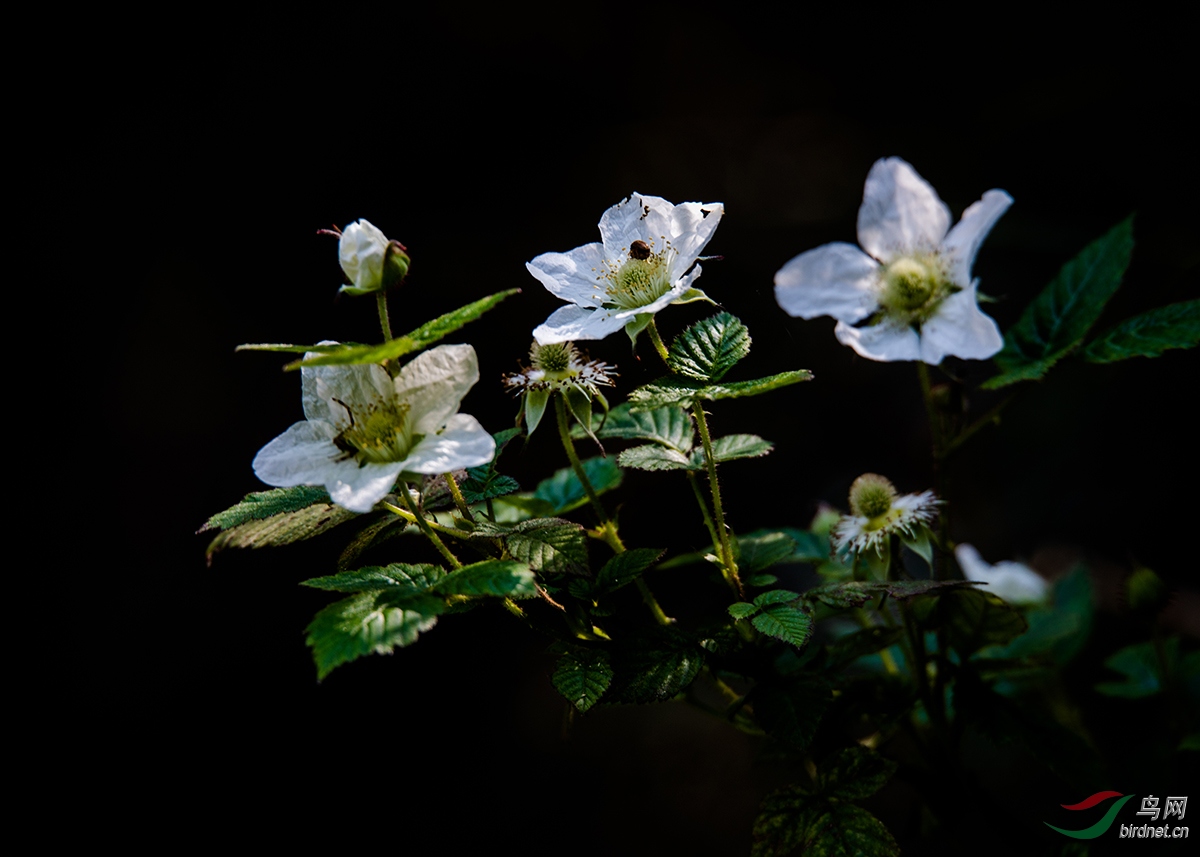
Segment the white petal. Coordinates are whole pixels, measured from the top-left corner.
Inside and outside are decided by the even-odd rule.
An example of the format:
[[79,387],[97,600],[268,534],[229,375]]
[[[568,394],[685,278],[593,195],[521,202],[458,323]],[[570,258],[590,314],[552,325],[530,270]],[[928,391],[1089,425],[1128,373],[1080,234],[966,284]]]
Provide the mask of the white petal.
[[466,414],[456,414],[447,421],[445,429],[439,434],[429,434],[411,450],[408,458],[396,466],[404,471],[429,475],[443,473],[462,468],[480,466],[490,462],[495,452],[495,440],[474,417]]
[[1010,561],[1001,562],[993,566],[988,564],[970,544],[960,544],[955,549],[955,556],[967,580],[988,583],[987,590],[1013,604],[1028,604],[1041,602],[1046,599],[1049,587],[1045,579],[1023,564]]
[[591,310],[572,305],[567,305],[555,311],[545,322],[534,329],[533,334],[535,340],[542,345],[566,341],[602,339],[619,330],[625,325],[627,319],[619,318],[611,311],[601,309]]
[[552,293],[563,300],[585,307],[601,306],[605,298],[606,280],[602,279],[609,269],[602,244],[592,242],[565,253],[544,253],[526,264],[527,270]]
[[[381,366],[373,364],[301,367],[302,393],[304,413],[309,420],[325,420],[343,431],[351,422],[347,409],[363,415],[372,407],[392,397],[392,379]],[[317,352],[307,352],[306,357],[316,356]],[[335,344],[327,341],[320,344]]]
[[695,262],[711,239],[724,213],[723,204],[689,202],[674,206],[671,223],[671,232],[666,233],[677,255],[673,263],[673,272],[677,275],[688,270]]
[[300,485],[325,485],[326,477],[334,472],[332,466],[335,460],[343,454],[332,442],[338,431],[326,421],[302,421],[294,424],[283,433],[264,446],[255,456],[252,466],[256,475],[264,482],[275,487],[290,487]]
[[1004,214],[1013,201],[1005,191],[992,189],[986,192],[981,199],[967,208],[959,221],[950,231],[942,242],[942,252],[950,264],[950,277],[953,282],[964,287],[971,281],[971,268],[980,246],[1000,216]]
[[332,500],[350,511],[361,513],[369,512],[392,488],[402,469],[400,463],[369,463],[361,465],[353,459],[337,462],[336,470],[324,484]]
[[365,219],[361,219],[343,229],[339,244],[339,260],[343,270],[356,287],[371,290],[377,290],[382,282],[383,269],[388,239],[378,228]]
[[950,211],[929,184],[906,162],[898,157],[878,160],[869,172],[865,185],[863,202],[858,215],[858,235],[860,245],[875,258],[886,263],[896,256],[919,251],[932,251],[937,249],[946,235],[950,220]]
[[664,235],[671,238],[671,224],[673,205],[660,197],[650,197],[636,193],[606,210],[600,219],[599,226],[606,255],[611,260],[618,263],[626,258],[629,246],[635,241],[642,240],[651,245],[656,252],[662,248]]
[[910,326],[898,325],[886,320],[878,324],[862,328],[856,328],[840,320],[835,327],[835,335],[842,344],[850,346],[861,356],[874,360],[887,362],[919,359],[919,336]]
[[976,282],[946,299],[931,318],[922,325],[920,334],[921,346],[920,360],[928,364],[937,366],[945,356],[953,356],[965,359],[986,359],[999,351],[1004,343],[996,322],[981,311],[976,300]]
[[806,252],[787,262],[774,276],[776,302],[790,315],[807,319],[827,315],[848,323],[854,323],[868,316],[877,309],[878,263],[856,247],[847,243],[831,243]]
[[415,432],[429,435],[437,432],[458,409],[462,399],[479,378],[477,357],[472,345],[443,345],[423,352],[401,369],[394,383],[397,396],[410,405],[409,417]]

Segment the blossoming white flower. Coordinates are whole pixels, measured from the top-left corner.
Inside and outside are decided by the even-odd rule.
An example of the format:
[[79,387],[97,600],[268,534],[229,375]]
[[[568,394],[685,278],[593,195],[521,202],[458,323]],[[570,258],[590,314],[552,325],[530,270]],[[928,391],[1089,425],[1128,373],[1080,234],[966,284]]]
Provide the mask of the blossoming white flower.
[[344,285],[340,291],[358,295],[380,290],[400,279],[407,273],[409,259],[400,242],[389,241],[382,231],[365,219],[350,224],[342,231],[339,241],[339,261],[344,272],[353,285]]
[[851,515],[843,516],[836,525],[832,533],[833,546],[839,551],[848,550],[857,554],[872,547],[880,557],[885,552],[889,536],[895,533],[913,540],[921,536],[921,530],[935,520],[940,502],[932,491],[899,496],[891,482],[883,476],[867,473],[857,478],[850,488]]
[[524,409],[527,433],[531,435],[539,424],[550,397],[554,392],[583,396],[583,402],[578,407],[590,409],[590,400],[600,396],[599,386],[614,386],[612,378],[616,376],[615,367],[601,361],[589,359],[570,342],[541,344],[535,341],[530,350],[531,366],[519,372],[505,375],[502,380],[506,387],[515,394],[525,394]]
[[590,243],[565,253],[543,253],[527,264],[527,269],[551,292],[570,304],[556,311],[532,333],[540,344],[578,340],[601,339],[625,326],[632,337],[647,324],[652,316],[669,304],[708,299],[692,285],[702,272],[697,260],[712,236],[723,214],[723,204],[684,203],[677,206],[661,198],[636,194],[606,210],[599,223],[603,243]]
[[[1005,191],[992,189],[965,210],[959,222],[950,230],[950,210],[908,163],[896,157],[876,161],[867,177],[857,228],[861,249],[846,243],[827,244],[791,259],[775,276],[776,301],[788,314],[808,319],[824,315],[836,317],[835,337],[864,357],[878,361],[917,360],[936,366],[946,355],[975,360],[990,357],[1002,348],[1002,337],[995,322],[979,309],[976,298],[978,280],[971,280],[971,269],[978,249],[994,224],[1013,202]],[[866,326],[853,326],[867,318]]]
[[1036,604],[1046,600],[1049,588],[1047,581],[1029,567],[1019,562],[1005,561],[992,565],[984,561],[976,549],[968,544],[959,544],[955,549],[955,556],[967,580],[988,583],[988,591],[1013,604]]
[[379,364],[305,367],[301,368],[304,420],[296,423],[261,449],[252,464],[258,478],[272,486],[323,485],[334,502],[354,512],[366,513],[392,489],[398,477],[408,474],[436,474],[489,463],[495,451],[495,441],[473,416],[457,413],[461,400],[479,378],[476,353],[470,345],[444,345],[424,352],[404,366],[394,380]]

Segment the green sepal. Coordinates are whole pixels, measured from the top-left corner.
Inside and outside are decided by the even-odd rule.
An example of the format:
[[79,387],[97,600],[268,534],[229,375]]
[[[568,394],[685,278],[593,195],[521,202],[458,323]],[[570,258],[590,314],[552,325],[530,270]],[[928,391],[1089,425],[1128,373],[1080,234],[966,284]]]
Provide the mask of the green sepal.
[[351,284],[345,284],[340,287],[339,292],[355,296],[359,296],[389,289],[399,285],[407,275],[411,260],[400,241],[391,240],[385,250],[382,275],[380,283],[376,288],[364,289]]
[[1018,321],[1005,335],[1003,349],[993,358],[1001,373],[981,385],[987,389],[994,389],[1024,380],[1038,380],[1059,360],[1080,344],[1120,284],[1133,250],[1132,221],[1131,215],[1099,239],[1088,245],[1073,259],[1065,264],[1057,275],[1027,307]]
[[705,382],[717,382],[740,360],[749,354],[751,341],[747,328],[740,320],[728,313],[723,312],[696,323],[677,336],[671,346],[667,363],[674,373]]
[[653,314],[649,313],[637,314],[629,321],[625,324],[624,329],[631,342],[632,347],[636,350],[637,339],[639,335],[650,323],[653,319]]
[[933,550],[929,537],[929,530],[923,526],[916,526],[916,535],[909,535],[902,533],[900,537],[903,544],[909,548],[924,560],[926,564],[932,568]]
[[700,301],[705,301],[715,306],[719,305],[701,290],[696,288],[689,288],[678,298],[672,302],[672,305],[680,305]]
[[592,416],[591,399],[587,393],[576,387],[569,387],[563,393],[568,409],[574,418],[576,422],[593,442],[602,447],[592,428]]
[[551,397],[551,392],[547,390],[531,389],[524,392],[524,416],[526,433],[531,436],[540,423]]
[[1175,348],[1191,348],[1200,343],[1200,299],[1164,306],[1126,320],[1095,339],[1082,352],[1083,359],[1095,363],[1106,363],[1138,357],[1157,357],[1167,350]]
[[559,658],[551,680],[555,687],[580,713],[584,713],[596,704],[612,682],[613,672],[608,653],[602,649],[579,646],[567,646]]

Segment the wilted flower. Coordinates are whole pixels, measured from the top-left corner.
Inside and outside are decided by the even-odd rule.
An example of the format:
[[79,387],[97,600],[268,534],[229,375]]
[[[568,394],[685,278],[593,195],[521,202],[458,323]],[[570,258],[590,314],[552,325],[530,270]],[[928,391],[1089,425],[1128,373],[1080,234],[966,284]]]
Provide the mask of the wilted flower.
[[367,220],[361,219],[348,225],[341,233],[339,241],[339,259],[342,269],[353,285],[344,285],[340,290],[352,294],[359,295],[381,290],[397,283],[406,275],[410,260],[400,242],[389,241],[381,231]]
[[935,520],[940,502],[932,491],[899,496],[891,482],[878,474],[868,473],[860,476],[852,484],[850,491],[851,514],[842,517],[833,530],[832,541],[837,551],[848,550],[857,554],[872,547],[880,557],[884,554],[889,536],[895,534],[908,539],[919,539],[922,530]]
[[566,253],[543,253],[527,264],[527,269],[552,293],[570,304],[556,311],[532,333],[540,344],[580,340],[601,339],[624,327],[634,337],[666,305],[708,299],[692,285],[702,272],[696,260],[713,235],[723,213],[723,204],[684,203],[677,206],[661,198],[636,194],[606,210],[599,223],[603,243],[589,243]]
[[515,394],[525,394],[524,409],[527,432],[531,435],[540,421],[550,397],[554,392],[569,393],[591,399],[601,395],[598,386],[613,386],[612,378],[616,376],[615,367],[601,361],[591,360],[570,342],[554,343],[541,345],[535,341],[530,350],[530,366],[517,373],[508,374],[503,377],[504,385]]
[[1048,593],[1048,582],[1029,567],[1019,562],[1005,561],[992,565],[984,561],[976,549],[968,544],[958,544],[955,549],[955,557],[967,580],[988,584],[988,591],[1013,604],[1034,604],[1044,602]]
[[295,424],[260,450],[252,465],[258,478],[272,486],[323,485],[334,502],[354,512],[366,513],[391,490],[398,478],[405,474],[438,474],[489,463],[494,455],[495,441],[473,416],[457,413],[461,400],[479,378],[477,356],[470,345],[444,345],[424,352],[404,366],[393,380],[379,364],[301,367],[304,420]]
[[[917,360],[936,365],[946,356],[983,360],[999,351],[1003,340],[995,322],[978,308],[976,296],[978,280],[971,280],[971,267],[982,241],[1013,200],[1004,190],[990,190],[964,211],[961,220],[950,230],[950,211],[933,190],[903,159],[889,158],[876,161],[867,178],[857,228],[862,250],[847,243],[830,243],[792,258],[775,276],[776,301],[788,314],[808,319],[824,315],[836,318],[835,336],[862,356],[879,361]],[[853,326],[867,318],[866,326]]]

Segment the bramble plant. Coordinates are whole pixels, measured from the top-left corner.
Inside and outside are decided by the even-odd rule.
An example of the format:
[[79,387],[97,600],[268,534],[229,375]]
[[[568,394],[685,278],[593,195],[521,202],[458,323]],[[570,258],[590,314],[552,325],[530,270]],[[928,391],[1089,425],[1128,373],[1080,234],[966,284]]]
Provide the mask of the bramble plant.
[[[1013,202],[1005,191],[989,190],[952,227],[949,209],[907,162],[888,157],[870,169],[858,220],[858,242],[822,246],[791,259],[774,278],[777,302],[792,317],[836,317],[836,338],[872,361],[914,361],[930,424],[936,486],[895,486],[886,474],[864,473],[852,483],[844,514],[824,507],[815,520],[735,533],[730,512],[748,501],[722,491],[720,467],[771,453],[774,443],[754,434],[716,434],[725,410],[749,396],[800,396],[812,373],[791,365],[768,377],[746,378],[738,365],[751,352],[750,332],[724,308],[664,340],[656,316],[673,304],[713,300],[694,285],[724,212],[720,203],[673,203],[636,193],[602,214],[600,242],[534,258],[526,268],[565,305],[533,329],[527,365],[502,381],[521,402],[515,427],[458,412],[481,370],[471,345],[442,343],[517,291],[494,293],[395,337],[388,314],[388,291],[402,284],[411,262],[407,249],[363,219],[336,232],[348,295],[374,295],[382,331],[380,344],[244,345],[239,349],[297,354],[304,417],[260,450],[253,471],[270,486],[207,520],[209,558],[227,548],[281,545],[319,537],[344,540],[337,568],[302,583],[338,595],[306,628],[319,680],[353,659],[413,644],[450,615],[495,607],[507,610],[549,641],[554,685],[578,715],[596,706],[685,700],[766,741],[796,762],[797,782],[766,797],[752,832],[754,855],[825,853],[896,854],[899,846],[885,825],[860,804],[898,775],[916,786],[934,819],[950,807],[944,796],[966,779],[959,753],[966,723],[1016,735],[1037,683],[1076,655],[1092,618],[1087,574],[1079,569],[1053,585],[1021,562],[987,563],[971,545],[950,541],[946,461],[1029,385],[1065,359],[1101,364],[1193,347],[1200,341],[1200,300],[1163,306],[1096,334],[1091,329],[1119,286],[1133,249],[1132,217],[1069,260],[1005,335],[983,310],[972,262],[991,228]],[[711,547],[695,554],[671,555],[657,544],[626,544],[612,508],[626,468],[686,479]],[[1131,698],[1184,692],[1185,679],[1200,670],[1200,655],[1152,629],[1150,640],[1114,652],[1106,664],[1124,677],[1097,685],[1100,693]],[[590,358],[579,344],[624,330],[636,349],[648,341],[663,369],[659,379],[620,394],[618,367]],[[946,397],[935,374],[946,357],[993,361],[998,371],[982,386],[1013,393],[983,415],[969,414],[963,397]],[[530,490],[504,473],[504,452],[536,430],[557,433],[566,463]],[[653,592],[656,570],[688,567],[721,607],[683,622],[667,614]],[[1051,717],[1038,727],[1039,750],[1053,769],[1082,739]],[[1144,568],[1129,583],[1134,607],[1161,607],[1162,581]],[[781,566],[810,564],[821,582],[801,592],[780,585]],[[440,562],[410,561],[407,533],[429,542]],[[1169,725],[1175,744],[1197,741],[1183,717]],[[627,516],[654,497],[623,497]],[[897,735],[917,754],[893,759]]]

